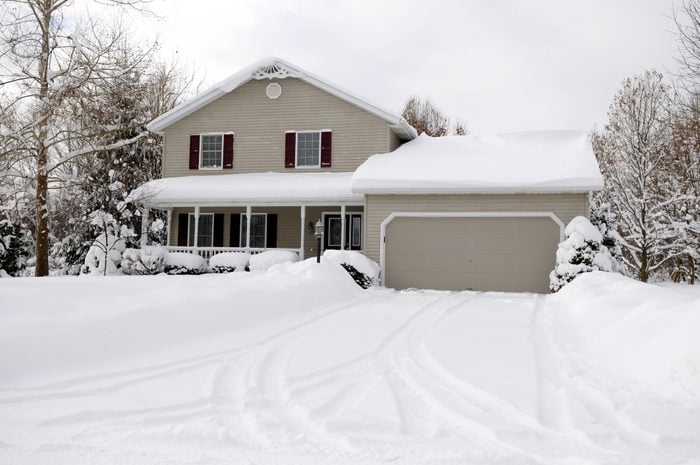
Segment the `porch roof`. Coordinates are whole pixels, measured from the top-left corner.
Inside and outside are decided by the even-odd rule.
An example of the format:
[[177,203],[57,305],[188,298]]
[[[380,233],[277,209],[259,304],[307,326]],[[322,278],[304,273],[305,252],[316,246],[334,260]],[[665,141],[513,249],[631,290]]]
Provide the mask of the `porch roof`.
[[168,178],[150,181],[133,192],[132,197],[153,208],[201,206],[275,205],[279,206],[344,204],[349,205],[363,205],[363,194],[353,193],[350,187],[353,173],[311,173],[305,172],[283,173],[268,172],[258,173],[203,175]]

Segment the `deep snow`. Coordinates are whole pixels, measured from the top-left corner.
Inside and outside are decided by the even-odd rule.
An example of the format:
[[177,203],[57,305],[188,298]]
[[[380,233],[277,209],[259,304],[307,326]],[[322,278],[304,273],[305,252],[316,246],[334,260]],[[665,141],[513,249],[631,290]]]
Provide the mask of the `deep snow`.
[[578,278],[556,295],[421,291],[361,290],[338,265],[308,261],[260,272],[196,276],[42,278],[0,280],[0,463],[21,464],[312,464],[387,463],[482,464],[700,464],[700,315],[699,293],[644,284],[608,274],[594,272]]
[[352,180],[352,192],[393,194],[478,193],[584,192],[600,190],[604,183],[588,135],[582,131],[563,131],[535,131],[503,134],[432,137],[424,134],[389,153],[373,155],[355,170]]

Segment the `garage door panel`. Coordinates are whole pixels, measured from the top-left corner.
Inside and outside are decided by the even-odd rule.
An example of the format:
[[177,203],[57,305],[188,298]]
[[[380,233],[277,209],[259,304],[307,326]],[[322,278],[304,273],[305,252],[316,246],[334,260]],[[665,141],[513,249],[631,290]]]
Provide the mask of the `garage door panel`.
[[398,217],[387,226],[386,256],[386,282],[389,287],[404,288],[408,287],[460,290],[464,289],[547,292],[548,288],[548,275],[554,265],[556,247],[559,239],[559,227],[549,218],[538,217],[534,218],[482,218]]

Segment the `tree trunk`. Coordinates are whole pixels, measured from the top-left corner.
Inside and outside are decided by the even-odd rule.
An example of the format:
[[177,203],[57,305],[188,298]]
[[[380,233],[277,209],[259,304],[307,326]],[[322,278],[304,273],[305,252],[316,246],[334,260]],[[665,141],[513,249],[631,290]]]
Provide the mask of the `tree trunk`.
[[641,252],[640,259],[639,280],[643,282],[648,282],[648,257],[647,250],[644,248]]
[[37,12],[42,23],[41,54],[38,61],[38,74],[40,83],[39,96],[42,107],[39,117],[38,138],[36,150],[37,171],[36,176],[36,196],[35,200],[36,212],[36,261],[35,276],[49,276],[49,240],[48,217],[49,213],[47,204],[48,186],[48,150],[45,143],[48,133],[48,118],[50,111],[48,77],[50,46],[49,35],[52,7],[52,0],[47,0],[37,5]]

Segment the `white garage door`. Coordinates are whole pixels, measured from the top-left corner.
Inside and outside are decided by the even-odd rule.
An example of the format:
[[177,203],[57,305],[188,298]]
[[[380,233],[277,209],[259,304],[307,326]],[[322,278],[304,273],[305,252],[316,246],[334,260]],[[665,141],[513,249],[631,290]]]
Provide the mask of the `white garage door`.
[[461,290],[515,291],[548,292],[548,274],[553,269],[560,231],[559,226],[550,217],[396,217],[386,226],[385,261],[386,285],[397,289],[414,288]]

